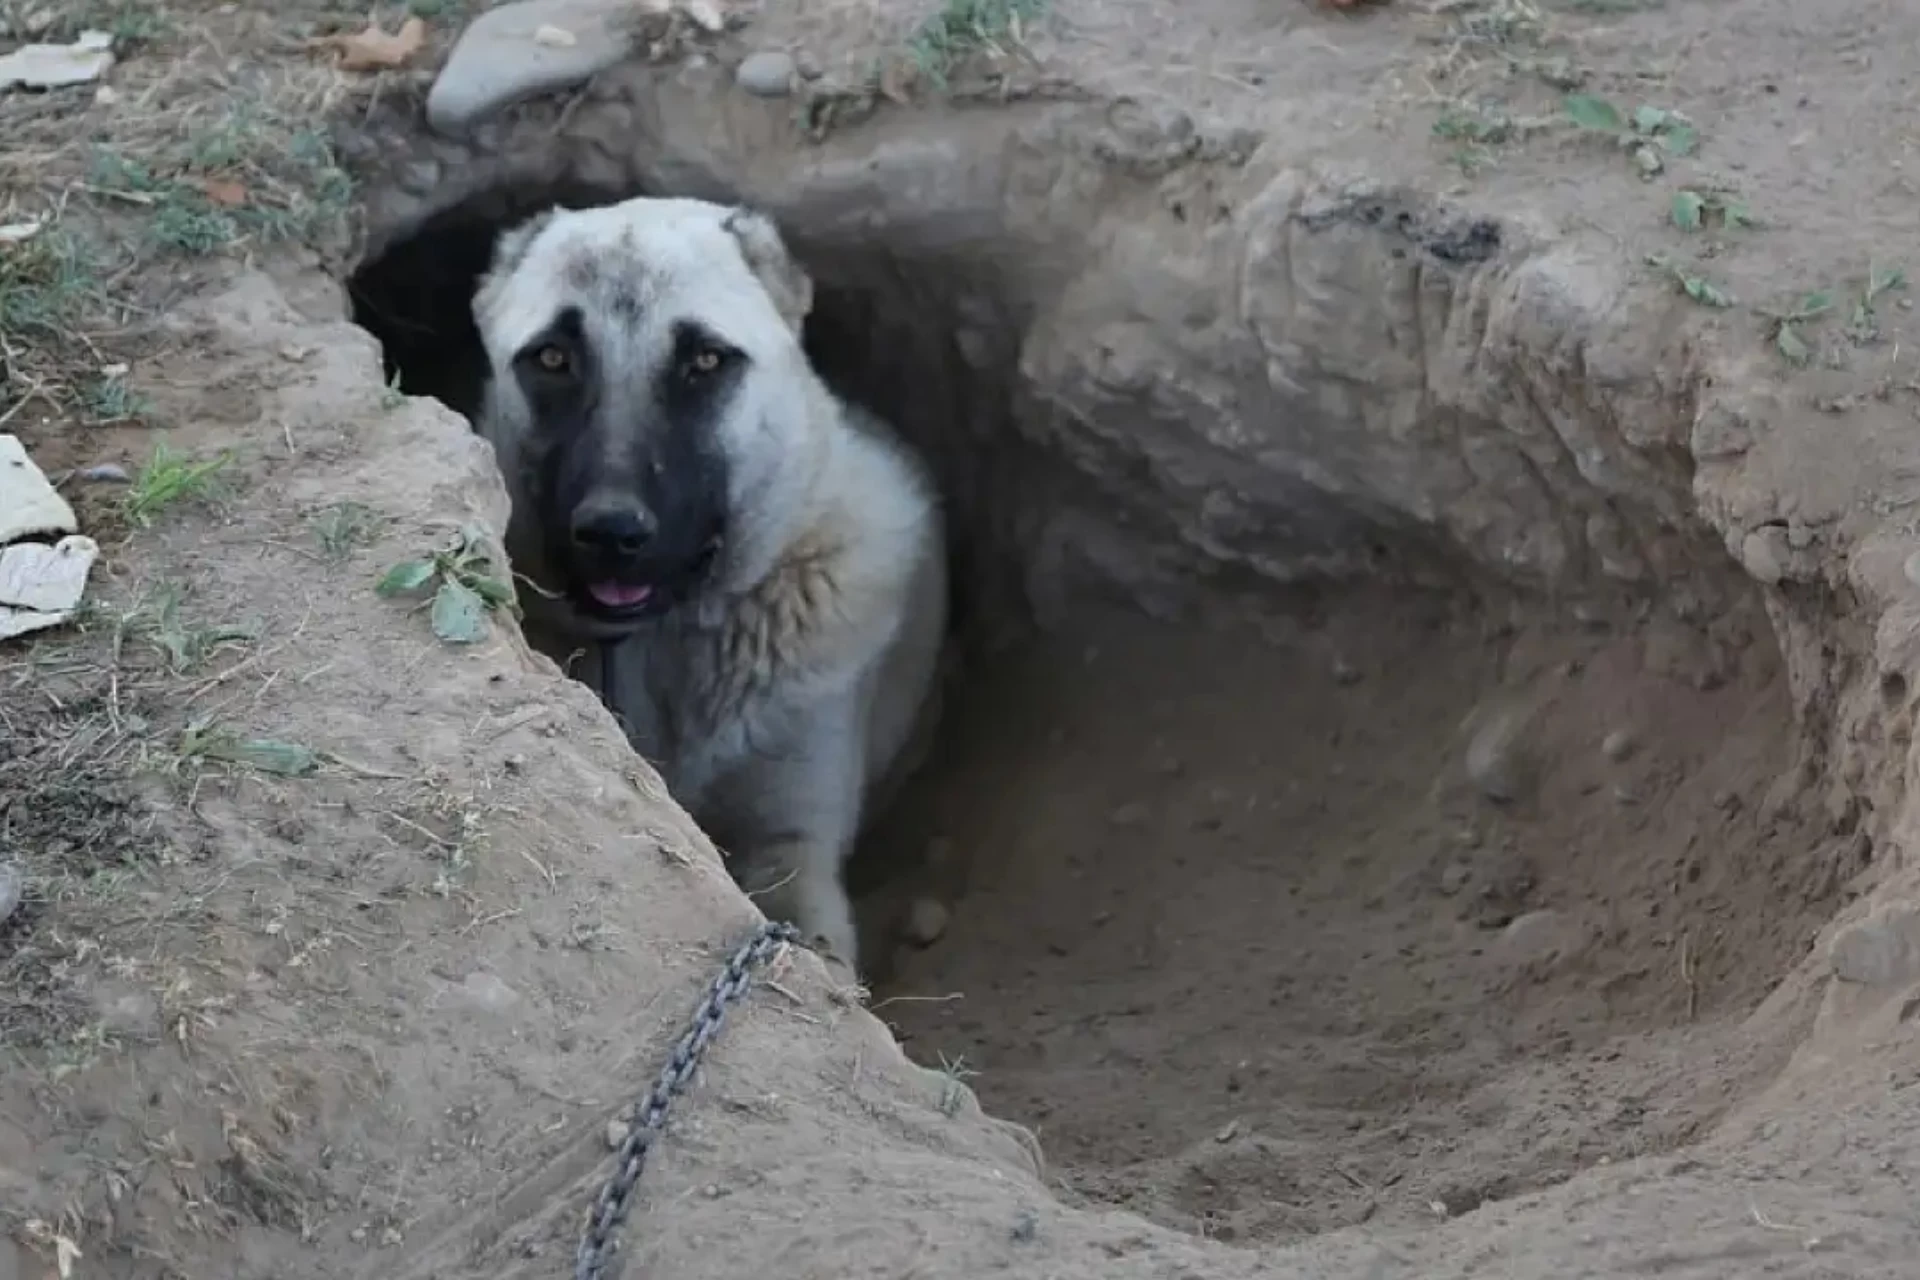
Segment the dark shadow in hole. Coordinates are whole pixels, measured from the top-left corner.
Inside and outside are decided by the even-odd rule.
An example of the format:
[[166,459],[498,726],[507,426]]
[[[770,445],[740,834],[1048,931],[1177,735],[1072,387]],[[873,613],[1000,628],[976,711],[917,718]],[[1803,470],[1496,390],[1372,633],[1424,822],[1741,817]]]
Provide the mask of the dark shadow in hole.
[[635,194],[594,184],[564,183],[551,186],[505,186],[487,189],[432,216],[352,273],[347,283],[353,320],[382,342],[386,378],[408,394],[434,397],[471,420],[487,375],[485,354],[469,308],[476,283],[490,263],[493,247],[502,231],[549,207],[586,208],[611,204]]

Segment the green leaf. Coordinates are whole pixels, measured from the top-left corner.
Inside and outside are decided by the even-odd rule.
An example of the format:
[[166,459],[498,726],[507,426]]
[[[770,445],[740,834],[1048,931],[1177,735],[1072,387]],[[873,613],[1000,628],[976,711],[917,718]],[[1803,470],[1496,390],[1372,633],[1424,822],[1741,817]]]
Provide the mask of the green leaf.
[[452,553],[463,560],[476,557],[486,559],[487,536],[484,530],[474,525],[462,525],[451,547]]
[[445,580],[434,597],[431,613],[432,626],[436,635],[448,643],[463,644],[478,642],[486,637],[488,630],[486,602],[476,591],[458,581]]
[[483,576],[475,576],[466,583],[491,607],[503,607],[514,603],[514,591],[510,585],[494,578]]
[[1674,225],[1683,231],[1692,232],[1700,229],[1706,204],[1705,198],[1690,190],[1680,190],[1673,195],[1671,206],[1671,217]]
[[1664,169],[1664,162],[1657,148],[1643,144],[1633,147],[1633,157],[1637,168],[1643,178],[1649,179],[1659,174]]
[[318,765],[318,753],[298,743],[262,738],[240,739],[223,732],[190,728],[184,738],[182,748],[184,754],[207,760],[216,760],[286,777],[302,776],[313,771]]
[[1803,366],[1811,360],[1812,352],[1791,322],[1782,322],[1777,327],[1775,337],[1775,345],[1785,359],[1797,366]]
[[1661,109],[1648,105],[1643,105],[1635,109],[1632,118],[1632,126],[1636,131],[1650,135],[1659,131],[1669,121],[1669,113]]
[[376,584],[375,589],[380,596],[387,597],[420,589],[431,579],[437,569],[432,559],[417,559],[402,562],[391,567]]
[[1869,303],[1883,293],[1903,287],[1906,281],[1904,270],[1897,268],[1882,272],[1873,273],[1870,277],[1866,292]]
[[1802,320],[1817,316],[1832,308],[1833,302],[1831,292],[1822,290],[1808,293],[1799,301],[1792,318]]
[[1620,133],[1625,127],[1625,123],[1619,112],[1612,104],[1597,96],[1585,94],[1569,94],[1563,100],[1563,108],[1568,118],[1578,127],[1589,130],[1613,133]]
[[1688,156],[1695,150],[1698,140],[1697,130],[1688,125],[1678,124],[1665,129],[1658,136],[1661,146],[1670,154],[1678,156]]
[[243,739],[217,746],[212,755],[230,762],[281,776],[299,776],[309,773],[317,766],[318,756],[312,749],[297,743],[268,739]]
[[1681,281],[1682,287],[1689,297],[1704,305],[1720,308],[1730,307],[1734,303],[1730,295],[1702,277],[1690,275],[1682,275]]

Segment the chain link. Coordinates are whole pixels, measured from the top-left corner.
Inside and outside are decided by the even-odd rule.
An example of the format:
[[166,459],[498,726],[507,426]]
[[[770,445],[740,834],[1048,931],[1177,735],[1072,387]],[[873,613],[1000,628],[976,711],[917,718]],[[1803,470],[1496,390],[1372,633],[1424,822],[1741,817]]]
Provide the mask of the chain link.
[[671,1103],[688,1086],[706,1051],[721,1029],[729,1007],[748,991],[753,972],[799,936],[797,930],[785,923],[767,922],[734,951],[695,1010],[688,1028],[671,1050],[668,1060],[648,1092],[631,1107],[628,1131],[617,1152],[615,1170],[601,1188],[576,1251],[574,1280],[607,1280],[609,1260],[616,1249],[616,1234],[631,1210],[634,1190],[654,1140],[665,1123]]

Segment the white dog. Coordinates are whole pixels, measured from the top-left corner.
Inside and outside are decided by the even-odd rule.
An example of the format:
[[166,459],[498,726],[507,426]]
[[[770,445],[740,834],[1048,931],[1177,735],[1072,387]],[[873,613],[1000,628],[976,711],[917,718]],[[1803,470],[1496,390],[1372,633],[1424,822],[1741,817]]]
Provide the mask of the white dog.
[[477,427],[494,448],[513,502],[506,548],[516,571],[538,588],[522,592],[530,637],[561,661],[585,642],[603,647],[585,673],[680,803],[735,861],[735,876],[773,918],[793,921],[816,946],[857,969],[855,930],[840,876],[873,788],[897,765],[926,710],[946,623],[945,556],[937,504],[923,468],[886,426],[832,394],[812,368],[799,341],[813,288],[765,216],[698,200],[639,198],[605,208],[545,213],[503,235],[473,305],[492,371]]

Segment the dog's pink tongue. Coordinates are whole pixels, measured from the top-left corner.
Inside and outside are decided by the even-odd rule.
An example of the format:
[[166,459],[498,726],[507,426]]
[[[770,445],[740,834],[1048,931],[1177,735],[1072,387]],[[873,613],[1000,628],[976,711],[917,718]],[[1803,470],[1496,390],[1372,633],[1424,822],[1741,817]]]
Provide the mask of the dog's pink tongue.
[[634,607],[644,602],[652,594],[649,586],[636,586],[612,582],[604,582],[590,585],[589,591],[596,601],[605,606],[615,608]]

